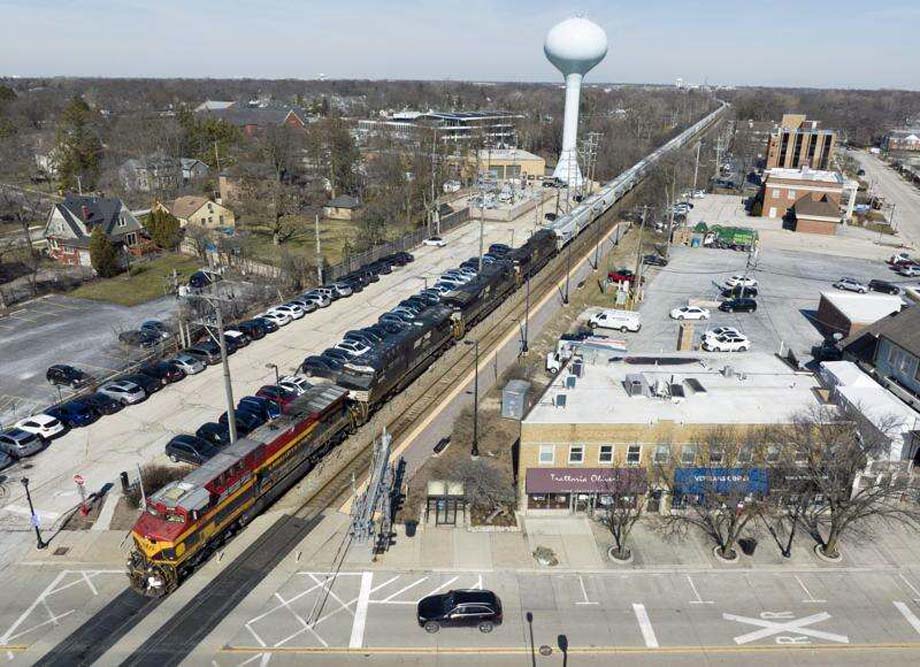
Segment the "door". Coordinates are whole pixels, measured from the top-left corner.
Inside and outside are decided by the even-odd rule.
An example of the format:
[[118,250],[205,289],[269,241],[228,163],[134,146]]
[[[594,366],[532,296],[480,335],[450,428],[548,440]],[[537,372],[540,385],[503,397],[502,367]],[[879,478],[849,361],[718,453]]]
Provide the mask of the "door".
[[776,218],[777,216],[777,211],[776,207],[771,207],[770,206],[768,218]]
[[575,494],[573,497],[573,509],[575,513],[588,513],[592,511],[594,506],[594,496],[591,494]]
[[456,525],[457,513],[457,500],[448,498],[438,498],[436,508],[436,525]]

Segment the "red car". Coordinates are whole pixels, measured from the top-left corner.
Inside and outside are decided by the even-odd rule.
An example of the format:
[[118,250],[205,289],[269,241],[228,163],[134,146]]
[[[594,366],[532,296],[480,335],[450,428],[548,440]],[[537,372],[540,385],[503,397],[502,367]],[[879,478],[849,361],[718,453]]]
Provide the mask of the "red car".
[[277,385],[265,385],[258,390],[255,395],[272,401],[281,406],[282,410],[297,398],[297,394]]
[[630,270],[625,268],[621,268],[614,271],[609,271],[607,277],[609,282],[616,283],[625,281],[631,284],[635,281],[636,275]]

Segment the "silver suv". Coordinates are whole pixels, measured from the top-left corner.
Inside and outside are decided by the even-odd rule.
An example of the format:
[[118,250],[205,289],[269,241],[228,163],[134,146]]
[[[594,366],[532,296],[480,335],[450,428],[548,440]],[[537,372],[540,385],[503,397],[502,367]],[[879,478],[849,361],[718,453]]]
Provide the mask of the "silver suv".
[[124,405],[128,405],[138,403],[146,398],[146,393],[144,389],[131,381],[121,380],[107,383],[98,388],[98,392],[103,394],[120,402]]
[[0,434],[0,449],[15,459],[30,456],[36,454],[44,448],[46,443],[39,435],[16,428],[13,428]]

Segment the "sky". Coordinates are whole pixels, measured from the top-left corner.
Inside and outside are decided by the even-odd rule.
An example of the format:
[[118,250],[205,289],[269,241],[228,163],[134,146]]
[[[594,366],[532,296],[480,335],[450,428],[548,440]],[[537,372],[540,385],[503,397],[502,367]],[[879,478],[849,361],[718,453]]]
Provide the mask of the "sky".
[[797,0],[696,1],[692,0],[582,0],[578,3],[539,0],[57,0],[0,0],[0,76],[204,77],[315,78],[432,79],[491,81],[556,81],[560,76],[545,59],[541,49],[547,29],[559,21],[580,12],[603,27],[610,43],[607,58],[588,75],[586,82],[673,83],[679,76],[689,83],[744,85],[920,89],[920,0]]

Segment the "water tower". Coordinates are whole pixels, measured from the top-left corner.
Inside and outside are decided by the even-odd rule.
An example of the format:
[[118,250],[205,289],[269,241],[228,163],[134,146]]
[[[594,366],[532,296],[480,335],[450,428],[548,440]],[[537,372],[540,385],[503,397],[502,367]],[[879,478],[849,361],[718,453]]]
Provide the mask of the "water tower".
[[552,27],[545,38],[544,51],[547,58],[565,77],[566,91],[562,150],[553,175],[573,187],[579,186],[583,180],[577,160],[577,135],[580,94],[583,77],[605,57],[608,47],[607,36],[600,26],[583,17],[572,17]]

